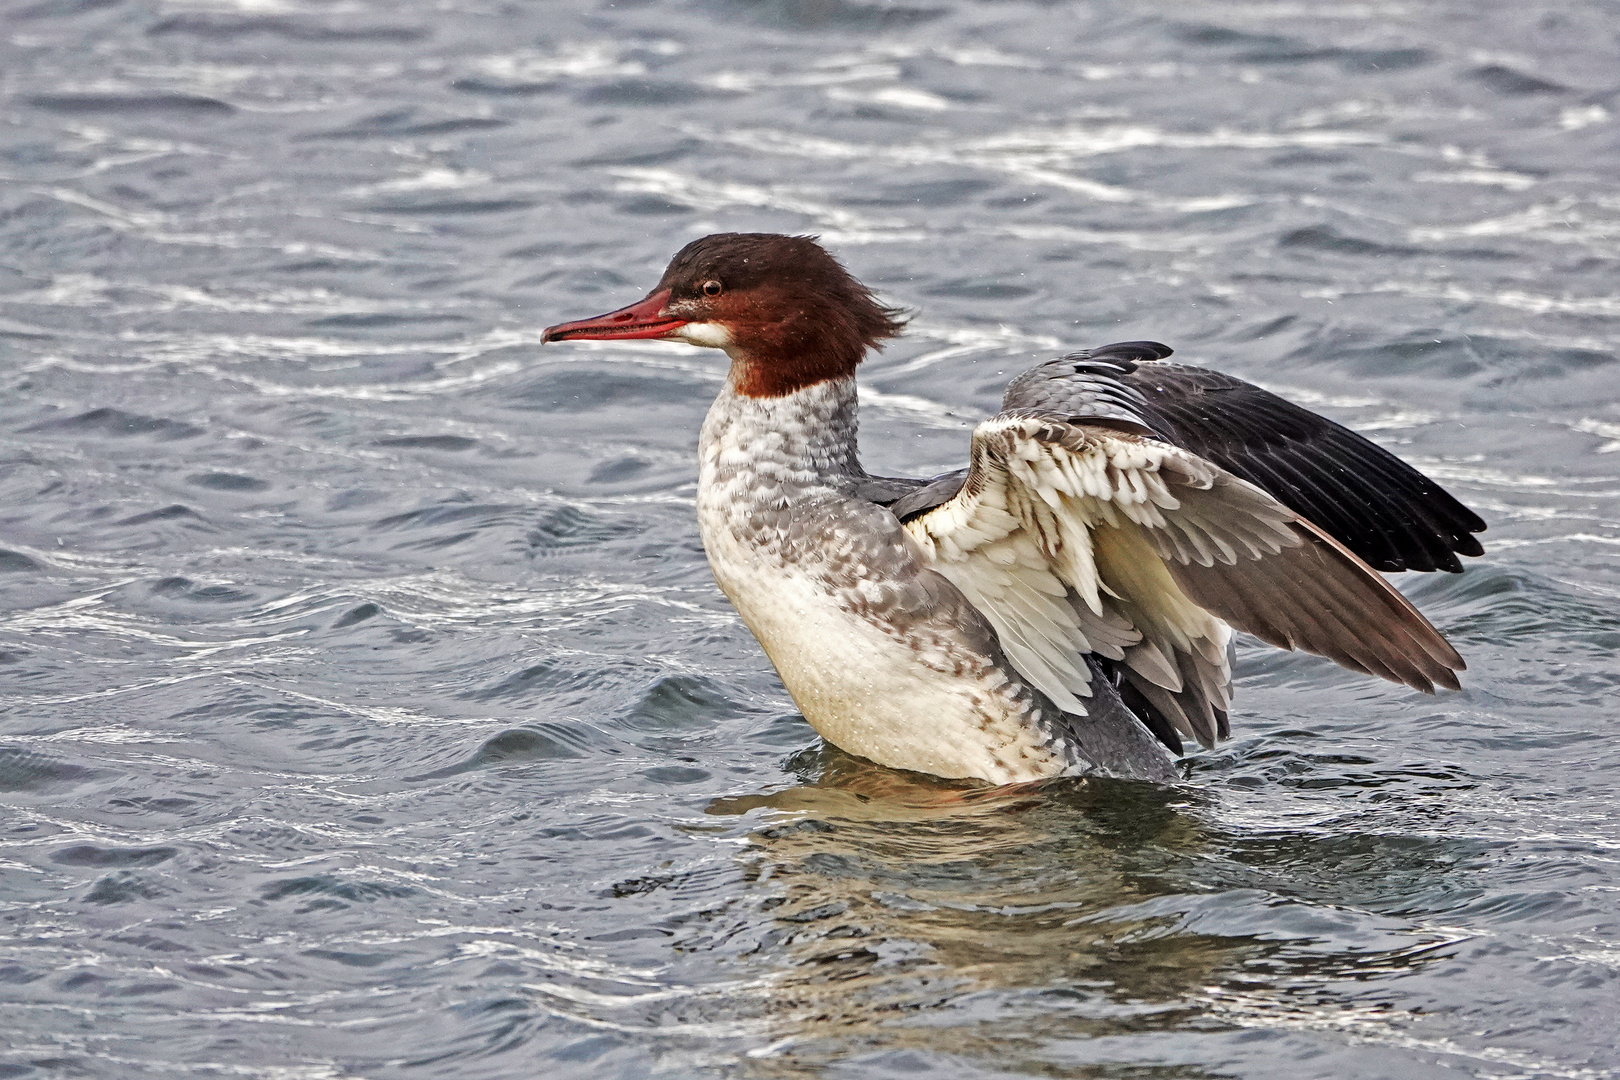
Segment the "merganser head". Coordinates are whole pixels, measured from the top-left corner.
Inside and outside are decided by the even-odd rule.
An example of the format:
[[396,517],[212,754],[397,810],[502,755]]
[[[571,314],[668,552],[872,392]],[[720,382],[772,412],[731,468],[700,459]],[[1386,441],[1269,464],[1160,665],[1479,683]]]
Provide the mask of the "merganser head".
[[582,339],[665,339],[724,349],[732,359],[732,385],[740,393],[754,397],[775,397],[853,373],[868,348],[897,335],[903,326],[900,310],[884,306],[813,238],[770,234],[721,233],[695,240],[675,255],[654,290],[635,304],[594,318],[552,326],[544,331],[542,342]]

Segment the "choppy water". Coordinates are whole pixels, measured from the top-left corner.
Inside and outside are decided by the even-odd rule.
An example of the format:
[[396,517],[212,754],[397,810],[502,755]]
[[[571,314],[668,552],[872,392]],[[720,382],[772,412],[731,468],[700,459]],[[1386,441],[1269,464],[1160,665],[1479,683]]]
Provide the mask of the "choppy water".
[[[842,0],[572,5],[468,0],[11,0],[0,15],[0,837],[0,1076],[353,1078],[690,1076],[1605,1077],[1620,1075],[1620,814],[1614,800],[1620,659],[1620,14],[1612,3],[994,3]],[[709,579],[692,523],[695,430],[720,377],[720,355],[646,343],[538,348],[539,328],[639,298],[678,245],[718,229],[819,232],[859,275],[917,313],[912,334],[866,366],[866,456],[876,470],[923,475],[953,467],[1009,374],[1065,348],[1142,337],[1280,390],[1397,448],[1489,518],[1488,553],[1463,575],[1402,582],[1469,659],[1466,692],[1430,699],[1296,656],[1243,647],[1235,741],[1193,758],[1184,788],[1074,782],[973,792],[887,773],[822,749]]]

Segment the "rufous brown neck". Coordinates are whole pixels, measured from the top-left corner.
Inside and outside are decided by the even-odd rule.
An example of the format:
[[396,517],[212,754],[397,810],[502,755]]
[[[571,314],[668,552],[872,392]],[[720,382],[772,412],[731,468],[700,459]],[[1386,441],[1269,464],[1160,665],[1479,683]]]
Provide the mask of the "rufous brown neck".
[[751,397],[780,397],[832,379],[853,376],[871,342],[858,314],[836,304],[826,295],[803,287],[790,288],[772,281],[732,294],[722,316],[731,342],[726,350],[732,359],[731,383],[736,392]]

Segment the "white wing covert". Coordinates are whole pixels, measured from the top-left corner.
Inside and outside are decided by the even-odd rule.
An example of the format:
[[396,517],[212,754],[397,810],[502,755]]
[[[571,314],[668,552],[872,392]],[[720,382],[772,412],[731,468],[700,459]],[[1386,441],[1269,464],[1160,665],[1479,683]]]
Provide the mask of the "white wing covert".
[[1010,664],[1063,710],[1082,714],[1090,688],[1082,653],[1093,652],[1121,662],[1120,671],[1177,729],[1208,747],[1225,734],[1229,695],[1229,624],[1283,648],[1302,648],[1356,669],[1431,692],[1435,682],[1455,689],[1462,659],[1399,592],[1336,541],[1261,490],[1181,448],[1113,426],[1072,421],[1031,411],[1012,411],[986,421],[974,431],[969,475],[956,497],[905,523],[932,566],[951,581],[994,625]]

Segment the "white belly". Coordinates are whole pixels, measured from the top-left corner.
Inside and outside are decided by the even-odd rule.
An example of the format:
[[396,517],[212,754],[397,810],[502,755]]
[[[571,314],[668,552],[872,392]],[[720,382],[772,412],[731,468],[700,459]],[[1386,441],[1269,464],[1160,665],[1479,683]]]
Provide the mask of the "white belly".
[[820,584],[792,566],[771,565],[736,541],[729,530],[704,528],[704,541],[717,581],[763,647],[804,716],[823,738],[844,750],[886,766],[948,777],[975,777],[1001,784],[1049,777],[1064,772],[1064,760],[1040,740],[1009,696],[996,691],[1003,678],[949,675],[928,665],[916,646],[847,611]]

